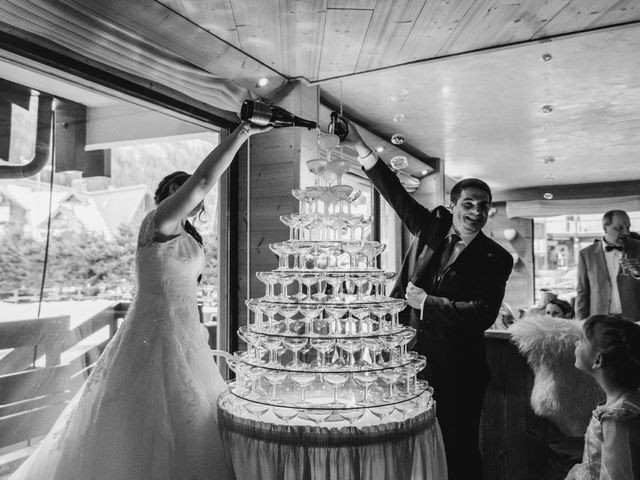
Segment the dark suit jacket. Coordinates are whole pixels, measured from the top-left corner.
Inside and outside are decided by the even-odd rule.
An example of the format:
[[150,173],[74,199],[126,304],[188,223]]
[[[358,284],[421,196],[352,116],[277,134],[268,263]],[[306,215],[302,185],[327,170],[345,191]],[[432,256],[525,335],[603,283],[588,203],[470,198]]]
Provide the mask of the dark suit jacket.
[[[577,273],[578,279],[576,302],[576,318],[583,319],[595,314],[608,314],[611,300],[611,284],[601,242],[596,242],[580,251]],[[617,282],[622,309],[622,314],[633,321],[640,321],[640,281],[630,276],[617,275]],[[640,240],[628,239],[625,246],[626,251],[629,258],[640,259]]]
[[427,367],[423,375],[435,386],[436,398],[446,396],[448,391],[463,389],[475,385],[485,387],[490,377],[485,354],[484,331],[492,325],[497,317],[504,295],[506,282],[513,267],[513,257],[503,248],[480,232],[444,272],[440,280],[437,275],[444,242],[452,224],[452,214],[445,208],[440,206],[431,211],[420,204],[407,193],[396,176],[380,159],[374,167],[366,172],[376,188],[394,209],[408,230],[416,237],[405,257],[391,295],[398,298],[404,298],[406,285],[410,280],[428,293],[421,320],[419,310],[407,307],[401,316],[401,321],[412,325],[418,330],[416,350],[427,357]]

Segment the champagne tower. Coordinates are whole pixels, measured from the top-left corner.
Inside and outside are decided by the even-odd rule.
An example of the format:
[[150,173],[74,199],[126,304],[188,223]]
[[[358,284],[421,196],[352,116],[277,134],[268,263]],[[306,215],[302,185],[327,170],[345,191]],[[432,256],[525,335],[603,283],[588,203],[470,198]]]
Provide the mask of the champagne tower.
[[246,351],[228,355],[228,363],[237,375],[220,401],[223,408],[231,408],[241,416],[266,421],[337,426],[357,423],[370,424],[394,414],[401,418],[416,415],[430,408],[432,389],[416,375],[426,364],[426,358],[406,349],[416,330],[398,323],[398,313],[405,308],[405,300],[387,297],[387,287],[396,274],[377,269],[377,259],[386,246],[365,238],[372,218],[352,212],[352,205],[362,193],[340,182],[347,167],[347,161],[315,159],[306,164],[315,177],[315,185],[293,190],[293,195],[299,202],[299,212],[279,217],[290,230],[289,240],[269,245],[279,259],[278,269],[256,274],[265,287],[264,296],[246,301],[251,313],[247,326],[239,329],[238,336],[248,346]]

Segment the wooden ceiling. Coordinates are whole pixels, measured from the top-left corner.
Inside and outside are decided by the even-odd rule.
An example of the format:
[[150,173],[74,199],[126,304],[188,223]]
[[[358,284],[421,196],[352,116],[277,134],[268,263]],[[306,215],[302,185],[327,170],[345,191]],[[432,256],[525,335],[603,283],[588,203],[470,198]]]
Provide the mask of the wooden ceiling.
[[[67,8],[125,32],[130,32],[137,45],[146,41],[192,67],[268,98],[287,80],[298,79],[307,84],[320,86],[323,103],[336,109],[342,102],[345,113],[385,139],[402,132],[408,139],[402,147],[428,163],[431,156],[443,159],[446,173],[453,177],[479,176],[498,190],[640,179],[640,54],[640,1],[634,0],[103,0],[4,0],[0,5],[11,5],[15,20],[6,27],[0,19],[0,31],[15,32],[15,25],[25,30],[18,9],[28,6],[31,17],[42,9]],[[85,28],[86,42],[97,44],[113,36]],[[65,41],[72,31],[53,25],[54,41]],[[258,77],[271,77],[272,83],[264,89],[255,88]],[[408,93],[405,102],[392,102],[391,97],[402,89]],[[68,22],[71,16],[56,10],[57,19]],[[393,121],[397,113],[404,114],[404,122]],[[546,157],[553,157],[554,163],[543,163]]]
[[598,28],[639,20],[640,10],[635,0],[459,0],[193,0],[159,0],[164,5],[259,61],[289,78],[301,78],[314,82],[429,59]]
[[[267,1],[261,0],[159,0],[167,7],[285,77],[298,78],[321,87],[324,102],[337,108],[341,100],[347,114],[388,140],[394,132],[407,135],[406,149],[420,158],[437,157],[444,159],[445,172],[452,177],[477,176],[485,179],[497,190],[609,181],[640,180],[640,23],[640,3],[636,0],[338,0]],[[402,88],[409,93],[406,102],[395,103],[389,99]],[[404,123],[393,122],[396,113],[404,114]],[[544,114],[543,105],[550,105],[553,110]],[[551,54],[547,62],[541,56]],[[544,163],[551,156],[554,163]]]

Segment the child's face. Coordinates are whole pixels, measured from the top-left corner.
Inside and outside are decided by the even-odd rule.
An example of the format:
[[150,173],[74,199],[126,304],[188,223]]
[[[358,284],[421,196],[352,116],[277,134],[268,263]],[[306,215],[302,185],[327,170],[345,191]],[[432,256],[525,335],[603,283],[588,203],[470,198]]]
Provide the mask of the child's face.
[[580,370],[591,375],[596,354],[595,350],[582,331],[580,339],[576,341],[575,348],[575,366]]

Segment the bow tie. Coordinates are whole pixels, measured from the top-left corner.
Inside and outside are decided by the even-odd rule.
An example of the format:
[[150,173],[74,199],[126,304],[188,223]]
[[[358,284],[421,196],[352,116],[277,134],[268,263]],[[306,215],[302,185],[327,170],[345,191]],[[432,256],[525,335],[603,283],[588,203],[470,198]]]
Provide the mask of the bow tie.
[[612,251],[613,250],[617,250],[621,252],[624,250],[622,246],[606,245],[605,246],[605,251],[608,252]]

